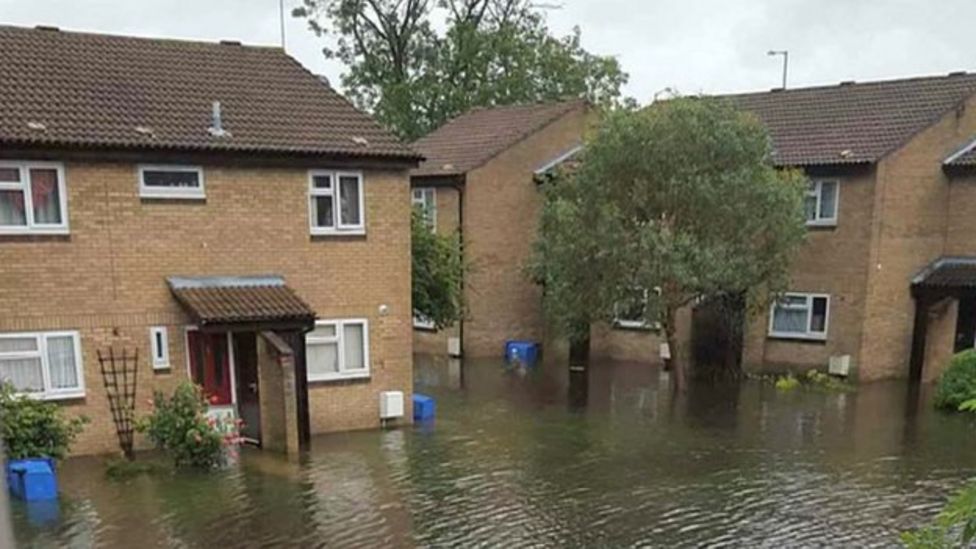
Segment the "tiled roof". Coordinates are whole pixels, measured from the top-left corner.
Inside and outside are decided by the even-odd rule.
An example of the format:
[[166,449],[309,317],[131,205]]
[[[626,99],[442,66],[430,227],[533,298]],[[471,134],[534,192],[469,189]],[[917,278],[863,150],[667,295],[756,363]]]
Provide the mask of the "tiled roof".
[[313,322],[317,314],[279,277],[223,277],[191,278],[173,277],[168,279],[172,294],[193,319],[199,325],[256,322]]
[[912,281],[913,287],[948,289],[976,288],[976,257],[941,257],[924,268]]
[[962,148],[945,159],[944,166],[958,168],[971,168],[976,167],[976,139],[973,139],[962,147]]
[[[0,144],[28,146],[68,146],[341,155],[419,159],[417,154],[278,48],[90,34],[40,28],[32,29],[0,25]],[[220,137],[210,135],[212,104],[220,101],[223,126],[231,135]]]
[[563,102],[508,106],[475,109],[453,119],[413,144],[413,148],[425,156],[427,160],[411,174],[417,176],[456,175],[465,173],[480,166],[506,149],[572,110],[586,105],[582,100]]
[[815,165],[873,163],[903,144],[914,135],[932,124],[940,117],[976,92],[976,74],[954,73],[947,76],[928,77],[816,87],[724,96],[732,100],[742,108],[754,112],[765,124],[770,132],[774,148],[774,162],[778,165],[808,166]]

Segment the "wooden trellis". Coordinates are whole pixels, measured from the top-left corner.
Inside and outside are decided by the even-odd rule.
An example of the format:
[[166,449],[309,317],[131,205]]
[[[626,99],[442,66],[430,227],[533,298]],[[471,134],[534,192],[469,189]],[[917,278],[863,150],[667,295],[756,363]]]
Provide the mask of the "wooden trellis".
[[130,460],[134,459],[133,446],[133,436],[135,417],[135,410],[138,364],[138,349],[131,354],[123,348],[121,356],[115,353],[114,349],[109,348],[107,355],[99,349],[97,353],[104,385],[112,416],[115,425],[120,446],[126,458]]

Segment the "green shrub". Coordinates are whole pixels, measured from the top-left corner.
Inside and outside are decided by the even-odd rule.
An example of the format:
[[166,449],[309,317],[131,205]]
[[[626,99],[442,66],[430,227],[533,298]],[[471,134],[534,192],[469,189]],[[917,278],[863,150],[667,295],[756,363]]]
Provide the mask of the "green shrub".
[[917,530],[903,533],[901,537],[902,542],[910,549],[939,549],[944,548],[967,547],[976,539],[976,484],[971,484],[953,497],[949,501],[945,507],[937,516],[931,524]]
[[88,419],[84,417],[65,418],[59,405],[55,403],[18,395],[14,387],[8,383],[1,383],[0,388],[0,434],[3,440],[6,457],[10,459],[18,459],[48,457],[60,460],[66,456],[76,436],[80,433]]
[[776,389],[783,391],[791,391],[797,388],[800,384],[799,380],[791,374],[787,374],[786,376],[780,377],[776,379],[775,384]]
[[959,411],[966,412],[976,413],[976,398],[973,398],[962,403],[959,407]]
[[934,405],[938,408],[957,411],[964,402],[976,398],[976,349],[972,349],[960,353],[954,356],[938,381],[934,398]]
[[198,386],[189,382],[184,382],[178,386],[171,397],[167,397],[157,390],[153,395],[153,413],[139,421],[137,428],[140,432],[144,432],[155,445],[169,454],[177,467],[212,468],[222,466],[233,453],[233,447],[239,440],[236,427],[225,425],[221,422],[206,416],[208,404],[202,391]]

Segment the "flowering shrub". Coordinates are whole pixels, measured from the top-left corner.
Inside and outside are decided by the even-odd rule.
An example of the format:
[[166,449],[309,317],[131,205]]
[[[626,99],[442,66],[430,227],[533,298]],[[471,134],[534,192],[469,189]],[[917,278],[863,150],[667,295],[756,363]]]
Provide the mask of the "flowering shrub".
[[971,399],[976,399],[976,350],[966,350],[954,356],[938,381],[933,401],[937,408],[953,411],[957,411],[963,403]]
[[88,421],[87,417],[63,418],[61,407],[55,403],[17,395],[13,386],[8,383],[0,383],[0,432],[7,459],[19,459],[43,457],[62,459],[67,454],[71,444]]
[[208,469],[225,465],[228,459],[236,458],[236,447],[240,440],[238,432],[239,422],[222,418],[206,417],[208,402],[199,386],[189,382],[184,382],[178,386],[171,397],[167,397],[157,390],[152,401],[153,412],[138,423],[138,430],[146,434],[155,445],[169,454],[177,467],[190,467]]

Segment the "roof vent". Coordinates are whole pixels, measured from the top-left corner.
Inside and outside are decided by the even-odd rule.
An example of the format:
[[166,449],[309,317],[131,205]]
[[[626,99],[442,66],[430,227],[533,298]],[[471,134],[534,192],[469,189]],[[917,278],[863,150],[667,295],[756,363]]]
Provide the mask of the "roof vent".
[[849,80],[847,81],[841,81],[839,85],[843,87],[847,86],[851,86],[855,84],[855,81],[853,80]]
[[846,159],[847,159],[853,156],[853,151],[849,149],[844,149],[846,150],[842,150],[839,154],[841,158]]
[[231,136],[230,132],[224,129],[222,123],[222,118],[221,103],[215,100],[212,104],[212,122],[211,126],[208,130],[210,134],[215,137],[229,137]]
[[43,25],[36,25],[34,29],[42,31],[61,32],[60,31],[59,27],[55,26]]
[[781,92],[785,90],[785,88],[780,87],[770,88],[770,92]]
[[367,147],[369,146],[369,142],[366,138],[359,136],[354,136],[350,138],[354,143],[363,147]]
[[139,134],[149,137],[155,137],[154,131],[149,127],[139,125],[141,126],[135,126],[134,129]]
[[950,77],[963,76],[967,75],[967,73],[964,69],[959,71],[954,71],[949,73],[948,76]]
[[220,44],[230,46],[242,46],[242,43],[238,40],[222,40],[221,39]]
[[46,131],[47,128],[45,124],[39,122],[33,121],[27,121],[27,125],[31,130],[40,131]]

